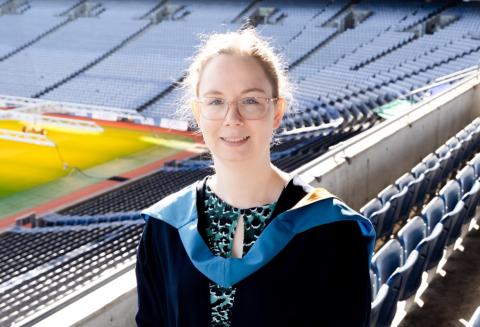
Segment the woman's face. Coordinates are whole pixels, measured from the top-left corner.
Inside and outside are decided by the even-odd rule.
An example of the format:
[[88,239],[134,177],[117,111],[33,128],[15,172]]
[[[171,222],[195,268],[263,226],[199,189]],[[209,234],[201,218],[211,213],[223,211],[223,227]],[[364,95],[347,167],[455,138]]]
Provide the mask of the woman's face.
[[260,64],[252,57],[222,54],[210,60],[204,68],[199,80],[198,93],[199,98],[212,97],[223,99],[230,104],[224,120],[213,120],[204,118],[201,113],[203,104],[195,103],[193,108],[195,118],[203,135],[204,140],[215,160],[228,161],[240,161],[264,159],[270,160],[270,144],[273,132],[279,126],[284,113],[284,101],[267,103],[267,112],[263,118],[256,120],[246,120],[239,115],[237,106],[232,101],[247,97],[260,97],[273,98],[272,86]]

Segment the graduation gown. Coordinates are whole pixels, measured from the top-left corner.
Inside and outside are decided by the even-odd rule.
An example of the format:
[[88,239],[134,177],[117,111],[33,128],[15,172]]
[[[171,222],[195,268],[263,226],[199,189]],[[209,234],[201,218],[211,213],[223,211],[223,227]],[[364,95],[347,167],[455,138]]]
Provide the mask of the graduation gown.
[[348,326],[355,327],[368,326],[371,303],[369,267],[375,239],[375,233],[370,221],[359,214],[322,188],[314,188],[303,182],[298,176],[294,176],[283,190],[268,224],[248,252],[241,259],[213,256],[205,241],[203,211],[203,191],[206,178],[168,196],[142,212],[146,222],[137,253],[136,274],[137,278],[138,306],[136,321],[138,326],[183,326],[207,327],[210,323],[209,280],[225,287],[234,286],[236,291],[231,320],[231,327],[304,326]]

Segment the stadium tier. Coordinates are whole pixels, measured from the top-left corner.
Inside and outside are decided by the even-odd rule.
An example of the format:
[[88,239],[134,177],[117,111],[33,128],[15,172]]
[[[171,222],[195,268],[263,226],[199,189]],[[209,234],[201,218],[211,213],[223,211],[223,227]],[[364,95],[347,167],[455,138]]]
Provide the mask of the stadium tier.
[[[132,109],[155,119],[172,116],[182,93],[173,85],[182,78],[188,63],[185,59],[192,55],[198,42],[198,34],[238,29],[247,18],[256,23],[258,31],[272,39],[274,45],[281,50],[290,68],[291,78],[299,84],[296,94],[297,123],[292,125],[286,119],[282,128],[289,129],[322,124],[316,117],[332,110],[348,115],[368,114],[369,110],[401,96],[441,76],[477,64],[480,48],[478,33],[480,26],[478,5],[470,3],[435,3],[380,1],[362,1],[355,3],[344,1],[321,2],[265,1],[258,2],[238,1],[223,1],[220,7],[216,1],[172,1],[162,7],[156,1],[101,1],[96,6],[81,3],[45,1],[37,0],[0,16],[0,26],[9,26],[0,32],[0,69],[4,77],[0,82],[0,92],[4,94]],[[259,18],[258,11],[264,8],[267,13]],[[18,36],[13,30],[25,31]]]
[[[463,70],[480,62],[480,3],[360,0],[356,1],[259,1],[115,0],[82,1],[27,0],[3,2],[0,7],[0,94],[64,102],[119,108],[152,119],[157,125],[162,118],[172,118],[183,94],[176,84],[184,77],[188,57],[193,55],[201,33],[222,32],[242,28],[247,22],[270,39],[284,57],[295,87],[292,112],[285,116],[277,133],[278,143],[272,146],[271,161],[282,170],[292,172],[326,153],[337,145],[381,123],[380,109],[399,100],[413,104],[431,97],[430,89],[413,92],[443,76]],[[171,161],[152,174],[30,221],[33,227],[18,226],[0,232],[0,327],[27,321],[26,325],[39,321],[58,303],[72,301],[97,282],[114,278],[114,271],[131,268],[143,226],[141,210],[211,173],[212,158],[202,154],[188,159]],[[468,231],[480,200],[480,122],[477,118],[403,175],[399,176],[359,210],[372,221],[377,233],[376,252],[371,265],[372,301],[371,326],[390,326],[397,313],[397,303],[415,298],[425,271],[430,275]],[[478,310],[471,319],[472,326],[478,326]]]

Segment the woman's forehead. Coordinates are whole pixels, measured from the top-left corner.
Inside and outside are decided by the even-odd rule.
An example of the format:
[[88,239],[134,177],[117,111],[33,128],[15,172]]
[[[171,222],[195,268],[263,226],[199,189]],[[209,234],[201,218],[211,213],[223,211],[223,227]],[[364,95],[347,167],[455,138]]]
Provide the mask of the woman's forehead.
[[233,93],[237,94],[249,92],[261,92],[269,96],[272,91],[272,87],[262,67],[255,58],[246,56],[232,55],[226,55],[222,54],[210,60],[205,66],[200,77],[199,84],[199,94],[204,95],[208,93],[213,93],[222,94]]

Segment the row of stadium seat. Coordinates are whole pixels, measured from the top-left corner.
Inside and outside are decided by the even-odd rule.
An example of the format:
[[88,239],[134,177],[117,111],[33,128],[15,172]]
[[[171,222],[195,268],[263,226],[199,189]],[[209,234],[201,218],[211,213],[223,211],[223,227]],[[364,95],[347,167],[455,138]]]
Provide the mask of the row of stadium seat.
[[143,227],[143,220],[136,221],[78,226],[49,227],[26,229],[14,229],[0,234],[0,302],[0,326],[10,326],[23,320],[40,310],[44,310],[66,296],[72,296],[86,286],[102,277],[108,276],[109,272],[125,265],[131,265],[135,259],[136,250]]
[[393,184],[388,186],[379,193],[377,197],[369,201],[365,206],[360,209],[361,213],[370,219],[375,227],[378,238],[389,238],[392,233],[396,223],[402,224],[410,217],[410,208],[415,207],[421,210],[421,205],[428,199],[430,194],[435,194],[437,186],[449,178],[466,160],[470,159],[471,154],[480,149],[480,118],[477,118],[463,130],[459,132],[436,150],[435,152],[428,155],[408,173],[404,174]]
[[[476,143],[470,149],[468,144],[464,144],[469,150],[478,153],[440,189],[437,196],[434,189],[433,196],[421,210],[420,214],[410,219],[398,232],[396,239],[391,239],[379,249],[372,259],[371,273],[373,301],[372,306],[371,326],[390,326],[397,309],[397,302],[406,300],[415,295],[421,284],[423,272],[432,272],[442,258],[450,254],[456,242],[466,233],[471,222],[475,217],[476,211],[480,198],[480,146],[477,135]],[[413,200],[414,190],[410,188],[414,181],[403,185],[398,194],[405,199],[410,199],[405,202],[397,201],[397,208],[402,208],[404,203],[409,203],[410,207],[404,220],[408,219],[408,214],[416,205],[421,207],[422,201],[417,205]],[[476,119],[463,130],[478,130],[480,119]],[[386,218],[395,214],[397,210],[390,210]],[[447,176],[452,176],[456,170],[452,170]]]
[[[406,300],[415,295],[421,284],[423,273],[431,271],[436,268],[442,258],[450,254],[455,244],[468,230],[476,211],[480,198],[480,171],[474,177],[471,166],[467,165],[457,174],[456,179],[451,180],[440,190],[439,195],[430,200],[422,211],[422,216],[414,216],[398,233],[397,239],[391,239],[374,255],[371,266],[372,292],[375,297],[372,303],[372,311],[371,326],[390,326],[397,309],[397,302]],[[480,167],[480,152],[471,163],[476,162]]]

